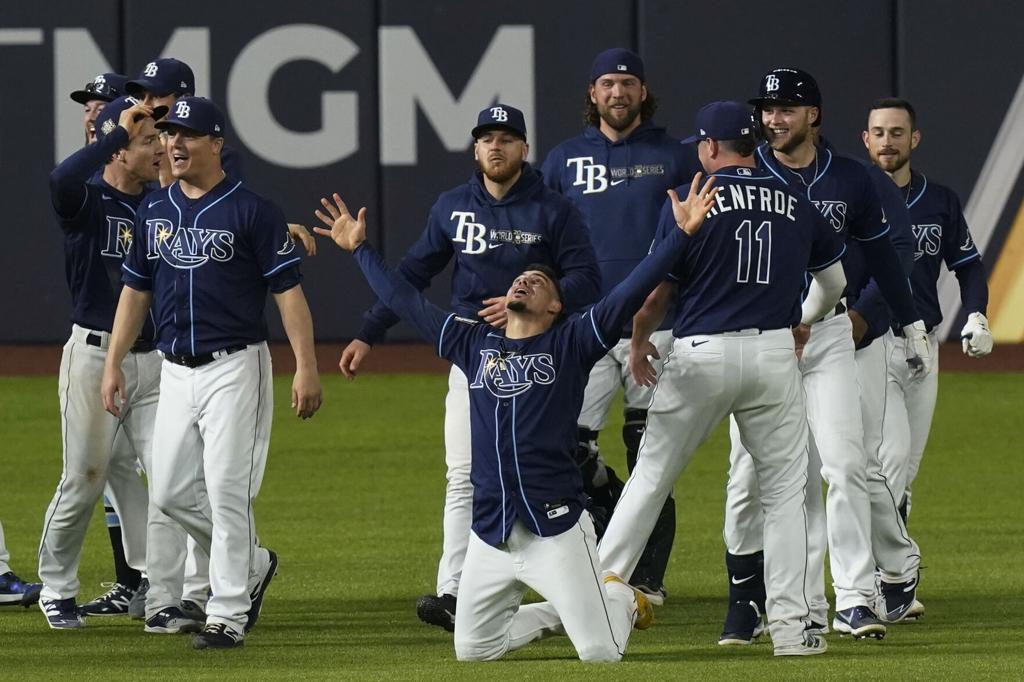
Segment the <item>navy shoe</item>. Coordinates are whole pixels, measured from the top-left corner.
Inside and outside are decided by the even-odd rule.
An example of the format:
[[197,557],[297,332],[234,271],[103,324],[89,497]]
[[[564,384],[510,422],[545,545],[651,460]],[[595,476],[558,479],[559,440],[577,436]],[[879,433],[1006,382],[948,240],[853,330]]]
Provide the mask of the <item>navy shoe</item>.
[[193,633],[200,632],[204,625],[202,621],[187,616],[178,607],[169,607],[162,610],[146,620],[144,629],[146,633],[165,634]]
[[[0,605],[16,604],[20,604],[24,605],[24,596],[27,590],[35,589],[38,584],[25,582],[13,572],[9,571],[0,575]],[[37,589],[42,589],[40,584]]]
[[256,624],[261,611],[265,593],[272,580],[277,573],[278,563],[278,558],[275,552],[268,549],[269,559],[266,571],[260,576],[259,580],[250,591],[251,606],[247,613],[247,622],[245,626],[245,632],[249,632]]
[[868,638],[883,639],[886,632],[886,626],[874,613],[868,606],[857,606],[837,612],[832,624],[832,629],[839,633],[852,635],[855,639]]
[[438,596],[430,594],[419,597],[416,607],[417,616],[425,623],[441,627],[450,632],[454,632],[456,607],[457,601],[455,596],[448,594]]
[[193,638],[192,645],[194,649],[229,649],[244,646],[244,635],[225,623],[210,623],[205,626],[202,631]]
[[[25,590],[22,595],[21,606],[27,608],[39,602],[42,587],[42,583],[29,583],[25,585]],[[922,614],[923,612],[923,605],[922,607]]]
[[185,616],[205,623],[207,615],[202,606],[191,600],[184,600],[180,602],[180,609]]
[[79,607],[80,613],[84,616],[119,616],[128,614],[130,602],[137,591],[119,583],[107,583],[103,586],[110,586],[108,592]]
[[[915,603],[920,604],[916,599],[916,593],[919,577],[915,577],[909,581],[897,583],[891,583],[880,581],[882,600],[882,608],[880,614],[883,620],[890,623],[898,623],[911,616]],[[923,605],[920,609],[920,614],[923,614]],[[914,618],[920,615],[915,613]]]
[[762,619],[762,615],[755,602],[734,601],[730,604],[722,634],[718,642],[721,646],[749,645],[764,632],[765,628]]
[[86,623],[79,613],[74,597],[60,600],[40,599],[39,605],[47,620],[49,627],[53,629],[72,629],[84,627]]

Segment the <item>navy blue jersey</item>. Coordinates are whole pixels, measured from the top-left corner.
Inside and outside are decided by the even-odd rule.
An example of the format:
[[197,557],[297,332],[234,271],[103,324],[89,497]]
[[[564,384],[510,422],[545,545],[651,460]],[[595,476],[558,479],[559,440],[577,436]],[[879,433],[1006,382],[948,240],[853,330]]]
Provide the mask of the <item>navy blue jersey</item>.
[[[589,229],[601,274],[603,296],[624,279],[647,254],[657,229],[659,216],[668,189],[688,184],[700,167],[693,145],[683,145],[663,129],[646,120],[625,138],[612,142],[596,126],[590,126],[581,134],[563,142],[551,150],[541,168],[545,184],[570,199],[579,209]],[[623,336],[629,336],[631,325],[627,325]],[[667,315],[664,328],[669,328],[671,321]]]
[[508,339],[504,333],[474,319],[443,311],[429,303],[404,277],[387,267],[377,253],[366,242],[355,251],[356,258],[378,296],[436,347],[437,353],[462,368],[469,380],[472,443],[473,531],[486,543],[496,547],[507,539],[517,519],[538,536],[558,535],[574,526],[586,504],[581,477],[573,456],[576,446],[576,422],[591,367],[616,344],[621,326],[635,313],[672,264],[692,241],[678,229],[627,278],[588,311],[573,315],[539,335],[523,339]]
[[[800,321],[800,294],[803,288],[805,271],[817,271],[837,262],[845,252],[844,242],[837,232],[825,223],[812,205],[762,169],[742,167],[725,167],[713,174],[719,189],[715,204],[685,257],[677,262],[668,278],[679,283],[679,299],[673,333],[676,338],[756,328],[766,330],[792,327]],[[659,239],[678,230],[673,214],[670,200],[666,200],[659,223]],[[677,188],[680,197],[689,191],[689,185]]]
[[981,257],[972,238],[964,217],[959,199],[951,189],[931,181],[924,174],[912,173],[911,184],[902,189],[907,200],[915,238],[914,267],[912,275],[912,283],[916,304],[929,330],[941,323],[942,317],[936,285],[943,261],[949,270],[954,271],[960,281],[962,302],[966,312],[986,312],[988,292]]
[[153,310],[157,324],[156,345],[162,352],[180,355],[202,355],[233,346],[259,342],[267,339],[264,309],[268,290],[278,294],[300,283],[299,258],[280,209],[243,186],[241,182],[228,177],[196,201],[185,196],[176,182],[147,196],[140,208],[134,227],[132,246],[123,266],[123,280],[130,288],[153,292]]
[[[139,204],[144,194],[126,195],[102,180],[102,169],[111,156],[129,143],[128,133],[122,128],[118,128],[99,141],[74,153],[53,170],[50,177],[52,203],[64,234],[65,272],[72,302],[71,321],[87,329],[111,331],[121,287],[121,266],[132,240],[132,229]],[[143,339],[152,340],[154,329],[151,317],[146,320],[142,333]]]
[[[897,254],[888,236],[890,230],[873,182],[867,169],[857,160],[840,155],[823,140],[816,147],[815,161],[809,168],[791,169],[780,163],[767,143],[760,145],[755,154],[759,167],[766,169],[782,182],[811,201],[835,232],[845,240],[853,239],[860,242],[870,274],[875,278],[896,317],[905,325],[918,319],[908,278],[904,274]],[[848,287],[845,295],[851,295]]]
[[[532,263],[546,264],[558,272],[567,311],[578,310],[600,298],[600,277],[588,232],[577,209],[568,200],[544,186],[538,173],[524,163],[522,176],[500,201],[487,193],[479,170],[467,183],[442,194],[431,209],[425,230],[400,263],[398,270],[420,291],[455,258],[452,280],[451,308],[460,315],[472,318],[483,308],[483,299],[506,295],[511,280]],[[380,340],[387,329],[397,323],[398,317],[379,301],[364,316],[364,326],[356,337],[372,345]]]
[[[858,312],[869,325],[857,348],[865,347],[888,330],[891,324],[892,314],[877,282],[871,276],[861,243],[853,241],[848,244],[848,251],[843,261],[847,281],[848,303],[850,308]],[[876,165],[864,163],[874,184],[887,221],[890,227],[889,237],[898,255],[905,275],[909,276],[914,268],[915,241],[909,212],[904,197],[888,175]]]

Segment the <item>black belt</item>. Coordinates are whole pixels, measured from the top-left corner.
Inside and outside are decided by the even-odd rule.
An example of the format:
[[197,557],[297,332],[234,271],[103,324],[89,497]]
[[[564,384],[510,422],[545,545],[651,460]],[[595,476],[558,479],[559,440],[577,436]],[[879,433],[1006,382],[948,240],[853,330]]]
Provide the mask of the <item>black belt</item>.
[[164,359],[172,363],[190,368],[197,368],[211,363],[217,359],[246,349],[247,345],[235,345],[212,353],[200,355],[184,355],[164,354]]
[[[131,353],[146,353],[155,350],[155,346],[153,342],[139,337],[134,343],[130,349]],[[94,333],[89,333],[86,337],[85,342],[89,345],[102,348],[102,336]]]

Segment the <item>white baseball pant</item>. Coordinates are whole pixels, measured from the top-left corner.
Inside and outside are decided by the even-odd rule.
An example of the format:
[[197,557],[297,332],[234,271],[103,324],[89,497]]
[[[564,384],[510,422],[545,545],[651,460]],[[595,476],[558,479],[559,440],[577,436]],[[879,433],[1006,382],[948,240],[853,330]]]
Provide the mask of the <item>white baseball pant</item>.
[[445,457],[447,468],[447,482],[443,522],[443,552],[439,562],[436,589],[438,597],[446,593],[457,597],[471,531],[473,490],[470,475],[472,455],[469,390],[467,378],[460,368],[452,365],[449,375],[448,391],[445,402]]
[[599,548],[602,566],[619,575],[631,575],[668,494],[695,451],[727,414],[734,414],[745,442],[750,443],[760,498],[759,512],[764,509],[765,576],[769,625],[775,647],[800,643],[809,609],[804,590],[807,543],[804,510],[804,492],[807,474],[807,423],[791,331],[787,329],[760,332],[756,330],[676,339],[653,397],[636,467],[628,480]]
[[[838,610],[874,604],[874,562],[871,549],[871,508],[867,482],[867,459],[863,446],[863,429],[851,322],[846,314],[839,314],[814,324],[799,365],[806,402],[807,420],[810,429],[806,503],[808,530],[807,567],[801,573],[807,575],[806,590],[811,608],[810,621],[827,624],[828,605],[824,585],[824,555],[828,547]],[[724,531],[726,544],[731,553],[749,553],[756,550],[761,509],[757,502],[755,467],[745,447],[754,444],[747,437],[737,438],[738,431],[733,427]],[[822,506],[821,479],[828,483],[827,495]],[[765,527],[764,540],[766,552],[768,540]]]
[[11,570],[9,565],[10,555],[6,547],[2,523],[0,523],[0,574],[8,573]]
[[[621,583],[603,583],[602,571],[597,559],[596,536],[589,514],[584,513],[574,527],[556,536],[538,537],[517,520],[506,543],[500,549],[487,544],[471,531],[456,612],[454,639],[456,655],[459,661],[494,660],[537,639],[555,634],[567,634],[582,661],[615,662],[623,656],[637,613],[633,590]],[[548,600],[544,603],[519,606],[527,589],[532,589]]]
[[[584,396],[582,408],[577,422],[581,427],[595,431],[604,430],[612,402],[620,387],[624,388],[624,403],[626,409],[648,409],[654,388],[641,386],[634,381],[629,369],[629,361],[631,338],[622,339],[604,356],[596,363],[590,373]],[[651,334],[650,341],[657,348],[660,359],[651,361],[659,376],[665,360],[672,349],[673,338],[671,330],[661,330]]]
[[[160,397],[156,417],[150,485],[151,498],[158,509],[179,523],[209,556],[212,595],[207,605],[208,623],[225,623],[243,632],[251,602],[248,589],[266,568],[269,558],[265,550],[258,552],[252,505],[261,485],[269,444],[273,406],[271,361],[268,346],[261,342],[194,369],[163,362]],[[150,565],[151,591],[154,573],[164,583],[162,549],[154,545]],[[173,551],[184,552],[183,543],[173,546]],[[175,565],[183,565],[184,558],[175,557]]]
[[[883,339],[885,343],[888,372],[886,403],[887,408],[881,447],[879,454],[883,473],[897,490],[905,490],[909,510],[912,484],[917,475],[929,435],[937,398],[939,362],[937,335],[934,331],[927,335],[933,361],[929,373],[920,379],[911,380],[906,360],[906,352],[903,339],[889,333]],[[890,408],[895,416],[890,418]]]
[[[106,413],[99,395],[110,334],[73,325],[71,336],[63,349],[58,386],[61,415],[63,458],[62,475],[45,516],[39,551],[39,576],[43,583],[41,597],[45,599],[63,599],[75,597],[79,590],[78,567],[86,532],[97,502],[108,485],[122,524],[122,537],[128,566],[144,572],[146,567],[146,539],[145,522],[148,499],[146,488],[137,471],[137,462],[144,459],[150,450],[154,416],[158,402],[161,359],[157,353],[128,353],[122,363],[127,400],[121,419]],[[89,345],[86,340],[91,334],[100,339],[100,346]]]
[[920,564],[920,549],[909,534],[899,511],[904,489],[896,482],[890,483],[883,471],[879,456],[886,421],[890,419],[906,422],[906,413],[900,414],[898,405],[889,405],[887,394],[887,368],[886,345],[881,337],[868,346],[855,352],[857,366],[864,434],[864,448],[867,459],[867,480],[871,506],[871,533],[873,557],[883,580],[892,583],[909,581],[916,575]]

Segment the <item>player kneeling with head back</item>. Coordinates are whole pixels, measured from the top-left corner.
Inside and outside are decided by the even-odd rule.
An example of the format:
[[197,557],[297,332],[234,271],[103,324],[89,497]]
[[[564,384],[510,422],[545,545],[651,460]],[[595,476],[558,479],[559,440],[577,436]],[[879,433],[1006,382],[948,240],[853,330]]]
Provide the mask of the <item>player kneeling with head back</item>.
[[[585,512],[582,478],[574,461],[576,421],[590,369],[617,341],[619,332],[692,241],[715,197],[710,179],[701,189],[696,175],[684,202],[672,196],[686,220],[622,282],[591,309],[561,321],[562,303],[556,273],[543,266],[529,267],[513,281],[507,295],[508,322],[504,331],[437,309],[385,262],[365,240],[365,207],[354,219],[337,193],[316,215],[331,229],[316,229],[353,254],[380,300],[436,345],[437,353],[459,366],[470,380],[472,449],[473,523],[457,604],[454,639],[458,660],[492,660],[547,634],[567,633],[583,661],[618,661],[624,654],[631,628],[645,629],[654,619],[647,598],[598,565],[593,522]],[[528,587],[549,599],[549,604],[518,606]]]

